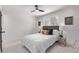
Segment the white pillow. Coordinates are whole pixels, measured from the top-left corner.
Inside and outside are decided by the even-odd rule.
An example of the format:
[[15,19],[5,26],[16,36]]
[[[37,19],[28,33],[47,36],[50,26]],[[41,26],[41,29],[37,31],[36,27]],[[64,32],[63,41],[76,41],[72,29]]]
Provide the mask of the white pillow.
[[53,30],[53,35],[58,35],[59,33],[59,31],[57,30]]

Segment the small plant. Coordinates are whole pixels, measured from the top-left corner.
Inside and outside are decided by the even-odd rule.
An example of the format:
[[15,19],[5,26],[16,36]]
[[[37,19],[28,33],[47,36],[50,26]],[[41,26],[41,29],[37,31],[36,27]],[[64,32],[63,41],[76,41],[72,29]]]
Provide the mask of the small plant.
[[59,36],[60,37],[62,38],[63,36],[63,32],[62,30]]

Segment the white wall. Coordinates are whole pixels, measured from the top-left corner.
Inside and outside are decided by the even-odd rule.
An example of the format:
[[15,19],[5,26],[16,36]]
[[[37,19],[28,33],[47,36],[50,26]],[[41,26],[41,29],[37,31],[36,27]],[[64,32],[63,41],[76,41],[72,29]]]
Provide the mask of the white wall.
[[[31,11],[35,9],[34,6],[30,6],[30,5],[25,6],[19,5],[20,6],[16,5],[10,5],[12,6],[8,5],[1,6],[2,10],[1,10],[3,15],[2,18],[2,27],[3,31],[4,31],[6,32],[2,34],[3,44],[4,45],[8,45],[6,44],[10,45],[10,43],[13,43],[21,39],[22,37],[23,39],[23,36],[31,33],[35,33],[38,32],[38,24],[37,26],[38,21],[37,23],[38,19],[36,17],[32,17],[34,16],[29,14],[30,12]],[[59,9],[63,7],[64,6],[50,6],[53,7],[55,9]],[[49,10],[47,9],[43,8],[46,10]],[[50,8],[49,9],[50,11]]]
[[[7,31],[3,34],[3,45],[5,45],[9,44],[10,46],[10,43],[13,43],[20,40],[20,39],[24,37],[24,35],[25,35],[37,32],[37,28],[35,27],[37,27],[35,19],[35,17],[32,17],[32,16],[28,14],[27,9],[23,9],[22,7],[18,6],[5,6],[7,7],[3,7],[2,12],[3,13],[2,20],[2,27],[3,31]],[[12,9],[12,10],[11,11],[11,9]]]
[[[73,16],[73,25],[66,25],[65,27],[66,29],[65,30],[67,37],[66,36],[67,40],[67,43],[74,46],[75,47],[79,47],[79,6],[69,6],[63,9],[49,14],[39,17],[37,18],[41,20],[46,19],[47,20],[46,16],[47,17],[49,17],[49,18],[55,16],[57,16],[58,17],[57,22],[60,24],[64,24],[64,21],[65,17],[69,16]],[[48,20],[49,20],[50,19],[48,19]]]
[[[3,25],[2,23],[3,30],[7,31],[5,32],[7,33],[3,34],[3,42],[7,42],[12,43],[13,41],[20,40],[24,35],[37,32],[38,30],[37,25],[37,21],[36,20],[43,20],[43,18],[44,16],[46,20],[46,17],[57,16],[58,17],[57,22],[61,24],[62,23],[63,25],[64,21],[64,18],[67,16],[73,16],[74,17],[73,21],[74,19],[74,24],[72,25],[68,25],[66,26],[66,30],[65,30],[67,34],[67,43],[68,43],[77,47],[79,47],[79,22],[78,24],[79,20],[79,6],[70,6],[56,12],[51,13],[47,15],[36,18],[36,19],[35,21],[35,17],[33,17],[29,15],[27,10],[29,9],[27,7],[26,9],[21,7],[22,6],[6,6],[5,8],[4,6],[2,10],[3,14],[3,18],[2,16]],[[75,41],[77,41],[76,44],[75,43],[74,45]]]

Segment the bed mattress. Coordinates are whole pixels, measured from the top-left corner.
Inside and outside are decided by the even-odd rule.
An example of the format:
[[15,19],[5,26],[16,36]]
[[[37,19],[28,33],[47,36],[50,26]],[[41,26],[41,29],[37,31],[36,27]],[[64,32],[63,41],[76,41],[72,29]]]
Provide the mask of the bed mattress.
[[53,44],[58,40],[58,35],[46,35],[39,33],[35,33],[37,34],[33,34],[24,36],[23,41],[22,39],[22,44],[29,49],[30,52],[31,50],[31,53],[44,53],[48,47],[49,47]]

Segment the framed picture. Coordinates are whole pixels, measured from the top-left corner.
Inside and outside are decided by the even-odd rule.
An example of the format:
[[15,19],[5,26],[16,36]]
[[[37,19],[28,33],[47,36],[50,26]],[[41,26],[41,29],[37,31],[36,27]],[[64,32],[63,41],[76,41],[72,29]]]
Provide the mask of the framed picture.
[[41,21],[38,21],[38,26],[41,26]]
[[71,17],[65,17],[65,25],[73,25],[73,16],[69,16]]

